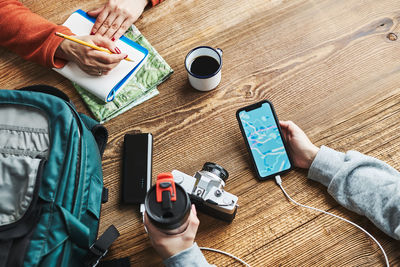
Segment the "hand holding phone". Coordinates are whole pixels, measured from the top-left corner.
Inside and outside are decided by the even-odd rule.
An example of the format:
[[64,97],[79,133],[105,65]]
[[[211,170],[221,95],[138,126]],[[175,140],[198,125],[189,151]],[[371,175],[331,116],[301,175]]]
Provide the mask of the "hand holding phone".
[[313,144],[301,128],[291,121],[279,121],[284,139],[286,141],[293,165],[296,167],[308,169],[311,165],[319,150],[319,148]]
[[282,136],[281,130],[278,119],[275,113],[272,103],[266,100],[241,108],[235,113],[243,136],[257,174],[257,176],[261,181],[284,173],[292,169],[293,164],[292,164],[285,141]]

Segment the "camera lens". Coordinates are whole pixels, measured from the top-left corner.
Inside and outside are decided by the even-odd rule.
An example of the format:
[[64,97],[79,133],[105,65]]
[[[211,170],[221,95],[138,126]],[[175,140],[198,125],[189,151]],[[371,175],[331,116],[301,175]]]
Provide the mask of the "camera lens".
[[203,166],[202,171],[207,171],[214,174],[220,178],[224,181],[226,181],[228,178],[229,174],[224,168],[217,164],[210,162],[206,162]]

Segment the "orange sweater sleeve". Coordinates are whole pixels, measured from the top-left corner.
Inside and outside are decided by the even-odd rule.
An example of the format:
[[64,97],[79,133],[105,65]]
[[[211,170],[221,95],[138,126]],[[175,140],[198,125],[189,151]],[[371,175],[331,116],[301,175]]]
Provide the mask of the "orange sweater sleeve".
[[57,48],[64,39],[54,35],[56,31],[71,35],[71,31],[66,27],[57,25],[32,12],[20,2],[16,0],[0,0],[0,46],[5,47],[27,60],[33,61],[45,66],[60,68],[64,66],[66,62],[60,59],[56,59],[54,56]]
[[150,0],[152,6],[154,6],[164,1],[165,0]]

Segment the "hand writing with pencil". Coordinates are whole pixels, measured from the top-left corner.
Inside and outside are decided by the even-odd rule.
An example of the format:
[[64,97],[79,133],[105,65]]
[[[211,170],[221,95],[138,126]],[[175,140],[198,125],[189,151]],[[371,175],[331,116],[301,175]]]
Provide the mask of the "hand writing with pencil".
[[99,35],[91,35],[89,36],[82,36],[78,37],[81,41],[101,47],[105,48],[111,51],[114,54],[109,54],[76,42],[65,39],[57,48],[55,56],[62,59],[75,62],[84,71],[90,75],[105,75],[107,74],[120,63],[120,61],[127,57],[127,54],[121,52],[119,48],[109,39]]
[[118,40],[135,21],[139,18],[147,4],[148,4],[148,0],[110,0],[104,6],[94,10],[88,12],[88,15],[95,17],[97,17],[96,21],[92,29],[92,34],[101,35],[113,41]]

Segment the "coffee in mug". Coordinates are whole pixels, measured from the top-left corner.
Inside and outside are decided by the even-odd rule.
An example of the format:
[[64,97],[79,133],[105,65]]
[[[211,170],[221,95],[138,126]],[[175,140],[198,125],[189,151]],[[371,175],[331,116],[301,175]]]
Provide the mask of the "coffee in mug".
[[208,91],[213,89],[219,85],[221,79],[222,57],[222,50],[218,48],[217,49],[207,46],[200,46],[191,50],[187,55],[185,61],[185,66],[188,73],[189,83],[190,81],[191,86],[198,90],[203,91]]

